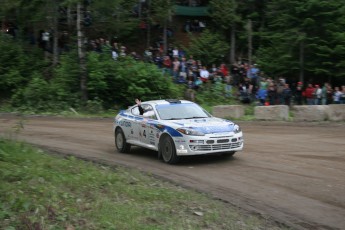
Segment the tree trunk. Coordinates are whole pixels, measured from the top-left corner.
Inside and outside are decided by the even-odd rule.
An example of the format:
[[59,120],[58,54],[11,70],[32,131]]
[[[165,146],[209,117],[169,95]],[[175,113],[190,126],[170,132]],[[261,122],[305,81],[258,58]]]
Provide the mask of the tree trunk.
[[251,19],[248,19],[248,63],[250,67],[252,63],[252,23]]
[[69,29],[72,28],[73,24],[73,22],[71,10],[71,6],[69,6],[71,5],[67,6],[67,26]]
[[151,11],[151,1],[153,0],[148,0],[148,4],[147,19],[147,35],[146,42],[147,40],[146,47],[150,47],[151,41],[151,14],[150,9]]
[[52,20],[53,38],[53,56],[52,65],[53,67],[57,66],[59,60],[58,43],[59,34],[58,25],[58,6],[56,0],[53,0],[53,16]]
[[81,3],[78,3],[77,8],[77,25],[78,55],[79,60],[80,76],[80,80],[81,98],[84,103],[86,103],[88,99],[87,88],[87,74],[86,59],[86,55],[84,45],[84,37],[82,25],[83,17],[82,7]]
[[163,34],[163,52],[165,56],[167,53],[167,21],[166,19],[164,23]]
[[235,59],[236,45],[235,27],[235,25],[234,24],[233,24],[230,31],[230,39],[231,37],[230,44],[230,60],[229,58],[230,64],[234,64],[235,63]]
[[299,80],[300,82],[304,82],[304,40],[301,40],[300,43],[300,50],[299,54],[300,52],[299,59],[300,67]]

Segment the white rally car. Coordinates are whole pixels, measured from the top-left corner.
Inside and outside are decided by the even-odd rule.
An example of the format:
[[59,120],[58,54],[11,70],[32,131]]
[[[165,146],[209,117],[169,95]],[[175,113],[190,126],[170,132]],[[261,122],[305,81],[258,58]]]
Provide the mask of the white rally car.
[[172,164],[176,163],[181,156],[220,153],[231,155],[243,149],[243,135],[239,126],[228,120],[214,117],[207,112],[197,104],[186,100],[154,100],[152,101],[141,102],[141,106],[145,111],[143,115],[140,114],[138,105],[134,105],[126,110],[122,110],[115,118],[114,125],[115,144],[118,151],[124,153],[130,151],[131,145],[139,146],[153,150],[158,151],[158,155],[164,162]]

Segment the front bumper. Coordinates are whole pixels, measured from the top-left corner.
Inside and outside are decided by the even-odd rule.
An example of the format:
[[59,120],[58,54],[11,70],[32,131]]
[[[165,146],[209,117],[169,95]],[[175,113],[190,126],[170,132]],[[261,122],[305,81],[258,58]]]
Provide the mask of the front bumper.
[[229,152],[234,151],[234,152],[243,150],[243,137],[242,132],[235,134],[208,134],[204,136],[191,136],[185,135],[182,137],[176,138],[174,139],[176,150],[176,154],[181,156],[184,155],[199,155],[216,153]]

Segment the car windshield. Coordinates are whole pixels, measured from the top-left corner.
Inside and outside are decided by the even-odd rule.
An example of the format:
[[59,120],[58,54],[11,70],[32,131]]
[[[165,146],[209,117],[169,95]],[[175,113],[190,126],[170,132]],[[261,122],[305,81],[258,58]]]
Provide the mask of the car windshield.
[[183,104],[177,103],[179,104],[173,104],[157,105],[156,108],[160,118],[163,120],[175,120],[184,119],[201,118],[205,118],[210,117],[210,114],[208,113],[199,106],[193,103],[181,103]]

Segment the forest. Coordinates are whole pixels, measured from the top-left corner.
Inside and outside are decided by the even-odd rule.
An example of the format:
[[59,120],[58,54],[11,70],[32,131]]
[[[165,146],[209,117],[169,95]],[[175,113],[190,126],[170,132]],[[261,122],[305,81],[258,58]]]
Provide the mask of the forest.
[[[168,76],[163,74],[155,63],[145,60],[144,55],[149,47],[162,49],[162,55],[166,55],[171,46],[177,46],[184,50],[187,56],[191,55],[209,67],[213,64],[226,63],[230,68],[233,63],[245,62],[250,64],[256,63],[265,75],[273,78],[284,77],[289,82],[310,82],[320,84],[327,81],[334,85],[345,84],[345,5],[343,0],[217,0],[202,1],[207,7],[207,16],[189,18],[191,20],[197,19],[206,22],[206,29],[197,33],[186,32],[180,22],[189,17],[176,15],[176,5],[182,1],[164,0],[1,0],[0,15],[1,28],[0,39],[0,105],[27,111],[61,111],[71,108],[79,109],[104,110],[132,104],[136,97],[143,100],[158,98],[182,98],[187,87],[182,84],[174,84]],[[120,49],[125,46],[127,55],[114,60],[110,52],[115,48]],[[101,51],[94,49],[94,44],[100,42],[104,45]]]

